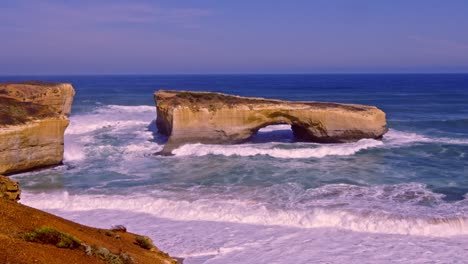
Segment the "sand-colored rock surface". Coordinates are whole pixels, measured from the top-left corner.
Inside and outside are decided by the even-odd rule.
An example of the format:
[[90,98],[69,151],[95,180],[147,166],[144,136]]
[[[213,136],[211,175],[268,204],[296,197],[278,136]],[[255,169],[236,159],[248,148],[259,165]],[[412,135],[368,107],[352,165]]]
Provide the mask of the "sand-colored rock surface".
[[170,136],[161,154],[170,154],[172,150],[187,143],[224,144],[240,143],[246,140],[256,133],[262,127],[275,124],[290,124],[294,134],[298,141],[303,141],[327,143],[335,143],[350,142],[365,138],[379,139],[387,130],[385,113],[381,110],[374,106],[317,102],[299,102],[235,96],[218,93],[160,90],[155,93],[155,99],[157,106],[157,126],[160,133]]
[[138,263],[143,264],[148,263],[157,264],[162,263],[167,264],[176,263],[176,261],[157,249],[149,250],[137,245],[137,235],[126,232],[112,232],[109,230],[97,229],[81,225],[44,212],[6,199],[0,199],[0,263],[24,263],[61,264],[65,263],[69,264],[80,263],[86,264],[93,263],[120,263],[118,262],[107,262],[95,255],[87,255],[83,249],[78,249],[60,248],[54,245],[25,241],[25,234],[43,226],[50,227],[61,232],[69,234],[78,239],[83,243],[95,248],[104,248],[113,254],[117,255],[123,253],[134,260],[127,263]]
[[35,82],[27,82],[23,83],[0,83],[0,173],[7,174],[29,170],[42,167],[61,164],[63,157],[64,132],[69,123],[68,116],[71,111],[71,106],[75,92],[71,84]]
[[11,180],[7,177],[2,175],[0,175],[0,198],[4,198],[11,201],[16,201],[20,200],[21,189],[19,187],[18,182]]

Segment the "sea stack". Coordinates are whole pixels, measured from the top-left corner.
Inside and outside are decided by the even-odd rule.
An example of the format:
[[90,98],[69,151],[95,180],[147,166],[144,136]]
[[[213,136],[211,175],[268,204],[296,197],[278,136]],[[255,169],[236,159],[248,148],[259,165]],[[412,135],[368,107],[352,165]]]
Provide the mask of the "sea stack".
[[245,97],[209,92],[159,90],[154,95],[157,106],[157,127],[159,132],[169,137],[165,147],[159,154],[170,155],[172,150],[184,144],[191,143],[218,144],[231,144],[240,143],[248,139],[263,127],[276,124],[290,124],[295,137],[299,141],[326,143],[340,143],[351,142],[366,138],[379,139],[387,132],[386,117],[383,111],[374,106],[320,102],[304,102]]
[[65,83],[24,82],[20,83],[0,83],[0,174],[9,174],[48,166],[62,164],[64,149],[64,132],[69,123],[68,117],[71,111],[71,106],[75,92],[71,84]]

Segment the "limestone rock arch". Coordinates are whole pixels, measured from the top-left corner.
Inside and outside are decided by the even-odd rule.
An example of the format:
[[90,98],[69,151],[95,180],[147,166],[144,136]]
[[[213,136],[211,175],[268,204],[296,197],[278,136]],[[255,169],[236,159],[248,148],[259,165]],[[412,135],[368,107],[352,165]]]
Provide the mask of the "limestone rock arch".
[[327,143],[339,143],[356,141],[363,138],[380,138],[387,131],[385,113],[379,109],[373,106],[319,102],[299,102],[235,96],[218,93],[203,92],[173,91],[161,90],[155,93],[155,99],[157,106],[157,118],[156,122],[159,132],[170,137],[161,154],[170,154],[172,150],[184,144],[191,143],[218,144],[230,144],[241,143],[248,139],[263,127],[275,124],[289,124],[296,139],[303,141]]

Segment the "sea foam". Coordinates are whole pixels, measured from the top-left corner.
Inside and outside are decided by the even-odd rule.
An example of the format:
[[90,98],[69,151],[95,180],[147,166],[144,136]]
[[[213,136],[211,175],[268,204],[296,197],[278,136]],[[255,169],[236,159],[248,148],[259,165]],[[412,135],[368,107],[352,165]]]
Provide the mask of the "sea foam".
[[428,143],[464,145],[468,144],[468,139],[462,138],[456,138],[436,137],[432,137],[420,134],[409,132],[400,131],[393,129],[389,129],[389,131],[384,135],[383,139],[387,146],[399,146],[420,143]]
[[148,125],[155,117],[155,108],[150,106],[130,106],[108,105],[106,106],[102,106],[94,110],[93,112],[84,114],[74,115],[70,118],[71,121],[69,126],[66,131],[66,135],[72,135],[89,133],[97,130],[106,128],[110,129],[119,130],[131,128],[137,126],[141,126]]
[[[468,235],[468,215],[463,213],[466,201],[453,204],[444,203],[437,194],[432,193],[419,184],[408,185],[363,187],[347,185],[334,185],[313,189],[311,193],[302,193],[300,201],[273,208],[270,202],[266,203],[257,197],[242,197],[242,195],[253,193],[257,195],[262,190],[241,191],[238,198],[229,198],[215,193],[188,199],[179,193],[173,193],[172,197],[159,197],[149,194],[129,195],[91,195],[87,194],[71,195],[66,192],[60,193],[24,193],[22,200],[27,205],[46,210],[78,211],[99,210],[123,210],[127,213],[142,213],[164,218],[181,221],[208,221],[271,226],[279,226],[299,228],[335,228],[360,232],[431,236],[445,236]],[[432,199],[435,208],[417,204],[428,199]],[[293,202],[295,197],[289,197]],[[268,191],[264,195],[271,195]]]
[[[308,158],[322,158],[328,156],[343,156],[355,154],[362,150],[373,148],[384,148],[388,147],[392,148],[408,146],[414,144],[425,143],[448,144],[468,144],[468,139],[445,138],[429,137],[423,135],[390,129],[388,133],[384,135],[383,140],[363,139],[353,143],[329,144],[301,143],[284,143],[276,142],[252,144],[224,145],[214,145],[195,143],[197,144],[186,144],[172,151],[176,156],[200,156],[213,155],[236,156],[245,156],[265,155],[277,158],[301,159]],[[286,126],[279,126],[278,128],[271,127],[266,131],[285,130]]]
[[295,144],[301,148],[290,149],[280,148],[281,144],[272,143],[260,144],[221,145],[191,144],[186,144],[176,149],[171,152],[177,156],[203,156],[207,155],[242,156],[266,155],[277,158],[321,158],[327,156],[334,155],[338,156],[354,154],[361,150],[383,145],[381,141],[370,139],[363,139],[355,143],[335,144],[328,144],[324,145],[316,144]]
[[[113,158],[117,155],[127,155],[128,159],[136,155],[143,155],[159,151],[162,147],[154,141],[153,134],[155,130],[153,121],[155,117],[155,108],[152,106],[131,106],[109,105],[102,106],[89,113],[74,115],[70,118],[71,122],[65,133],[64,162],[79,162],[87,158],[106,157]],[[113,141],[111,144],[101,138],[122,138],[122,140]]]

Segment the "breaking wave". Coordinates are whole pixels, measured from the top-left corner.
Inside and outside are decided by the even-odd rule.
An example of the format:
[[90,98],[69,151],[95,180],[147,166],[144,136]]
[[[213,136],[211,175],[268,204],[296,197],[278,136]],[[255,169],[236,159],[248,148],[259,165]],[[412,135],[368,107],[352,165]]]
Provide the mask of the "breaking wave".
[[148,125],[155,117],[155,107],[149,106],[130,106],[108,105],[96,109],[96,110],[90,113],[72,116],[70,124],[66,131],[66,135],[73,135],[84,134],[98,130],[107,128],[108,129],[120,130],[138,126]]
[[[182,199],[178,193],[172,198],[141,194],[137,196],[111,195],[71,195],[66,192],[50,194],[25,193],[22,200],[28,205],[45,210],[79,211],[98,210],[114,210],[118,213],[123,210],[129,213],[143,213],[162,218],[185,221],[209,221],[303,228],[317,228],[330,227],[361,232],[431,236],[445,236],[468,235],[468,213],[462,208],[466,208],[466,200],[453,204],[445,203],[439,200],[439,194],[434,194],[417,183],[404,185],[369,187],[361,187],[346,185],[330,185],[311,190],[309,194],[310,203],[303,201],[298,203],[294,206],[273,207],[267,203],[247,197],[226,199],[218,194],[209,195],[193,199]],[[426,199],[432,199],[437,208],[417,204]],[[416,211],[417,213],[402,214],[407,211]]]
[[65,143],[64,160],[67,162],[78,162],[90,158],[96,158],[96,155],[101,153],[101,156],[107,156],[124,155],[129,154],[131,155],[138,154],[142,155],[161,150],[161,146],[154,141],[154,132],[156,129],[152,122],[155,118],[155,107],[142,105],[136,106],[109,105],[100,107],[89,113],[72,116],[70,124],[65,133]]
[[468,144],[468,139],[460,138],[431,137],[415,133],[399,131],[398,130],[390,129],[384,136],[383,140],[387,146],[398,146],[416,143],[425,143],[448,144],[457,144],[464,145]]
[[235,156],[245,156],[266,155],[277,158],[320,158],[331,155],[352,155],[362,150],[379,146],[384,144],[380,141],[371,139],[363,139],[355,143],[337,144],[327,144],[323,145],[319,144],[306,144],[312,147],[304,147],[304,144],[296,144],[301,148],[287,149],[281,144],[272,143],[260,144],[223,145],[188,144],[182,146],[174,150],[173,153],[177,156],[203,156],[211,154],[214,155]]

